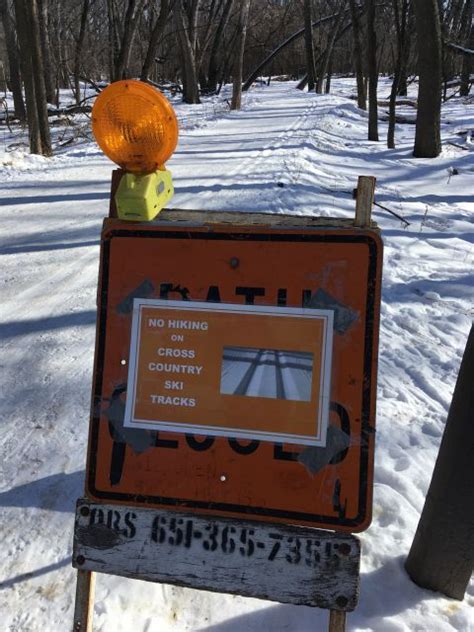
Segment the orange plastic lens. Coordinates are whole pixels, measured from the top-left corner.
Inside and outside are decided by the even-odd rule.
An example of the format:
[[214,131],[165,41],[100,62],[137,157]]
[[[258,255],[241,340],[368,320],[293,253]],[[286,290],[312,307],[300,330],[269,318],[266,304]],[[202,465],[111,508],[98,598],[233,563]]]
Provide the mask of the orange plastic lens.
[[150,85],[136,80],[123,80],[111,84],[98,95],[92,111],[92,129],[97,142],[104,153],[124,170],[135,173],[149,173],[161,168],[175,150],[178,137],[178,125],[175,113],[170,103],[159,91]]

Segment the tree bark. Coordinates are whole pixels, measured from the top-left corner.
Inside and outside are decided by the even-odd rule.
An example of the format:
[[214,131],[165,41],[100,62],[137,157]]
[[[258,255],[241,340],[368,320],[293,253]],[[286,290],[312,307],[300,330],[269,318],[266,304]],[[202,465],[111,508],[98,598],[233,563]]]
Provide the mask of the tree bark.
[[169,0],[161,0],[160,12],[152,32],[148,46],[146,56],[142,68],[140,77],[142,81],[146,81],[148,79],[152,69],[157,49],[165,29],[170,11],[170,5]]
[[174,6],[173,12],[181,56],[181,66],[183,85],[183,102],[190,104],[195,104],[200,103],[199,94],[199,88],[197,78],[197,71],[195,57],[188,30],[185,24],[185,18],[182,0],[176,0]]
[[187,6],[188,10],[187,12],[188,18],[188,34],[191,46],[195,58],[196,60],[197,54],[197,29],[198,15],[200,3],[201,0],[188,0]]
[[237,110],[241,108],[242,83],[243,79],[243,65],[247,28],[250,5],[250,0],[240,0],[241,5],[240,8],[238,29],[237,36],[237,40],[236,55],[233,70],[233,87],[231,103],[231,110]]
[[226,2],[213,39],[209,59],[207,79],[207,84],[206,88],[209,93],[215,92],[217,88],[218,77],[221,55],[219,54],[221,43],[231,10],[232,10],[234,0],[227,0]]
[[304,29],[305,49],[307,76],[308,92],[314,91],[315,87],[316,71],[314,53],[313,28],[312,25],[313,21],[312,8],[312,0],[304,0]]
[[361,41],[361,28],[359,11],[354,0],[349,0],[350,11],[351,13],[353,37],[353,46],[354,64],[357,86],[357,99],[358,107],[366,111],[367,106],[366,101],[367,97],[366,92],[366,86],[364,78],[363,61],[363,49]]
[[[467,96],[469,95],[471,83],[470,78],[473,68],[473,55],[464,55],[462,63],[461,77],[460,96]],[[474,49],[474,28],[472,23],[473,21],[473,8],[472,1],[466,1],[466,22],[467,26],[466,31],[466,35],[464,43],[466,48],[470,49]]]
[[108,37],[108,49],[109,71],[109,76],[111,81],[115,81],[115,67],[118,48],[118,41],[115,10],[113,0],[107,0]]
[[41,141],[41,153],[46,156],[52,156],[52,149],[47,107],[47,99],[44,75],[44,69],[41,44],[38,8],[37,0],[27,0],[25,7],[27,11],[29,27],[29,32],[31,40],[31,48],[35,88],[35,95]]
[[29,34],[28,22],[25,7],[24,0],[14,0],[17,30],[20,47],[20,55],[22,71],[25,87],[26,110],[28,125],[30,152],[36,154],[42,154],[42,148],[37,107],[36,106],[35,87],[31,48],[30,47],[31,40]]
[[440,120],[441,106],[442,61],[441,52],[441,33],[437,0],[414,0],[414,6],[417,35],[419,84],[418,104],[415,139],[413,155],[417,157],[429,158],[438,156],[441,151]]
[[38,5],[39,15],[38,13],[39,23],[39,27],[43,65],[44,78],[47,102],[53,104],[56,102],[55,85],[51,60],[51,46],[49,34],[48,5],[48,0],[39,0]]
[[368,139],[372,141],[379,141],[378,130],[377,93],[378,74],[376,54],[377,50],[377,44],[375,28],[375,0],[367,0],[367,57],[369,88],[369,111],[368,134]]
[[474,563],[474,470],[472,466],[474,459],[474,427],[472,416],[474,405],[474,326],[468,338],[433,475],[414,540],[405,565],[406,570],[414,582],[423,587],[441,592],[449,597],[462,600],[472,572]]
[[133,41],[135,37],[138,22],[138,18],[143,7],[145,0],[128,0],[127,8],[124,19],[123,28],[123,34],[114,69],[114,80],[126,79],[128,73],[128,68]]
[[83,3],[81,15],[80,27],[78,39],[76,45],[74,65],[74,89],[76,102],[79,106],[81,100],[80,85],[80,79],[81,63],[83,47],[86,31],[87,19],[89,8],[90,0],[83,0]]
[[408,0],[402,0],[402,6],[399,10],[398,0],[392,0],[397,36],[397,55],[394,72],[389,102],[389,119],[387,137],[387,147],[391,149],[395,147],[395,129],[396,107],[396,101],[402,70],[403,61],[405,53],[406,29],[408,5]]
[[332,55],[329,61],[329,64],[326,77],[325,88],[325,94],[329,94],[330,93],[331,85],[332,69],[333,61]]
[[334,47],[335,42],[336,42],[342,20],[345,14],[344,10],[345,0],[343,0],[340,11],[333,26],[331,35],[328,40],[327,46],[323,56],[317,78],[316,87],[316,92],[322,95],[324,78],[327,73]]
[[412,41],[414,28],[413,27],[413,8],[412,3],[409,3],[407,13],[407,20],[405,38],[405,44],[404,55],[402,59],[402,66],[400,72],[400,76],[397,95],[400,96],[407,96],[408,88],[407,75],[410,59]]
[[13,27],[9,8],[7,0],[0,0],[0,10],[5,36],[5,40],[7,51],[9,66],[9,83],[13,96],[15,117],[22,122],[26,121],[26,112],[23,98],[21,82],[19,54],[15,33]]

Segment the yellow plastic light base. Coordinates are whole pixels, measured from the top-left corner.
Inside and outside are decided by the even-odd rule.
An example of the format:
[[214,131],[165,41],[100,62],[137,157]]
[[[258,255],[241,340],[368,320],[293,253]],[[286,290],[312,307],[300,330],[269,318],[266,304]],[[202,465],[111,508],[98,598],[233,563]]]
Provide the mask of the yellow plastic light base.
[[160,170],[147,174],[141,174],[125,173],[122,177],[115,196],[116,205],[118,217],[123,220],[134,221],[152,221],[171,199],[174,193],[171,173],[167,170]]

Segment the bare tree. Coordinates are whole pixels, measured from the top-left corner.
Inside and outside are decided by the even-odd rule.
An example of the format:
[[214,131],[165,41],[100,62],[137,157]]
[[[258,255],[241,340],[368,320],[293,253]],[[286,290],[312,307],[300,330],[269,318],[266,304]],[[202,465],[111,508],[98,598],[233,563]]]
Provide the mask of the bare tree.
[[193,46],[194,34],[193,27],[186,26],[186,18],[183,5],[183,0],[175,0],[173,13],[175,26],[177,31],[177,38],[179,43],[181,62],[181,66],[183,85],[183,101],[190,104],[195,104],[200,103],[195,54]]
[[10,11],[7,0],[0,0],[0,10],[5,37],[9,66],[10,84],[13,96],[15,116],[22,122],[26,120],[26,114],[21,85],[20,66],[17,42],[12,23]]
[[304,0],[304,34],[305,44],[306,66],[308,91],[312,91],[315,89],[316,71],[314,55],[313,26],[312,25],[313,21],[312,4],[312,0]]
[[75,50],[74,67],[74,90],[76,102],[79,106],[81,100],[80,87],[80,77],[83,48],[86,32],[88,12],[89,12],[90,0],[83,0],[80,22],[79,34],[78,37]]
[[[466,0],[465,4],[465,8],[463,12],[463,23],[466,25],[464,41],[464,47],[472,51],[474,48],[474,36],[473,13],[473,5],[471,0]],[[468,96],[472,82],[470,78],[473,67],[473,55],[464,54],[463,57],[461,75],[460,96]]]
[[23,74],[25,85],[26,104],[30,143],[30,152],[49,156],[52,152],[48,117],[43,65],[39,29],[39,21],[37,0],[15,0],[15,10],[20,46]]
[[51,46],[49,34],[49,0],[38,0],[38,9],[39,27],[41,46],[41,50],[43,62],[43,68],[46,96],[47,102],[52,104],[56,102],[55,93],[55,89],[51,58]]
[[234,2],[234,0],[224,0],[224,5],[212,42],[210,50],[207,77],[206,88],[208,92],[215,92],[217,88],[219,70],[222,70],[224,66],[222,58],[221,49],[224,34]]
[[235,58],[233,70],[233,88],[231,104],[231,109],[233,110],[240,109],[241,105],[242,86],[243,74],[243,62],[247,29],[248,19],[250,7],[250,0],[240,0],[240,9],[237,36],[237,42]]
[[378,130],[377,92],[378,77],[377,58],[376,59],[377,49],[377,44],[375,28],[375,0],[367,0],[367,50],[369,90],[369,112],[368,135],[368,139],[372,141],[379,141]]
[[[246,80],[243,86],[244,91],[248,90],[259,74],[269,63],[287,47],[299,38],[304,35],[305,29],[303,27],[289,36],[267,55],[264,60],[257,65]],[[317,20],[312,24],[313,29],[333,20],[337,18],[338,14],[331,14],[333,15],[326,16]]]
[[326,48],[324,52],[317,76],[316,89],[316,93],[321,94],[323,90],[323,85],[324,79],[327,73],[336,40],[341,27],[343,18],[345,14],[344,7],[347,1],[343,0],[340,6],[340,9],[334,24],[332,26],[331,32],[329,36]]
[[37,0],[28,0],[25,4],[30,41],[29,45],[32,57],[34,78],[35,96],[36,106],[38,113],[39,130],[41,141],[41,153],[46,156],[52,155],[51,139],[49,126],[47,104],[47,98],[40,32],[39,13]]
[[362,38],[360,18],[359,12],[355,0],[349,0],[352,21],[353,47],[354,64],[357,86],[357,97],[358,107],[365,110],[367,106],[366,101],[366,86],[364,78],[363,61],[363,49],[361,40]]
[[391,90],[389,104],[389,122],[387,136],[387,148],[395,148],[395,127],[396,99],[398,92],[403,66],[403,62],[405,55],[408,9],[408,0],[402,0],[401,7],[399,5],[399,0],[392,0],[394,14],[394,18],[397,36],[397,53],[394,73]]
[[114,69],[114,80],[125,79],[128,74],[128,68],[133,41],[135,36],[139,18],[145,2],[145,0],[128,0],[128,3],[123,22],[122,28],[123,32],[118,53],[115,60]]
[[441,108],[441,84],[442,80],[441,33],[438,4],[437,0],[414,0],[414,6],[417,36],[419,83],[418,104],[415,140],[413,156],[428,158],[438,156],[441,151],[440,120]]
[[143,64],[140,76],[143,81],[146,81],[149,77],[159,43],[163,35],[169,17],[170,9],[170,4],[169,0],[161,0],[160,13],[157,19],[151,34],[144,63]]

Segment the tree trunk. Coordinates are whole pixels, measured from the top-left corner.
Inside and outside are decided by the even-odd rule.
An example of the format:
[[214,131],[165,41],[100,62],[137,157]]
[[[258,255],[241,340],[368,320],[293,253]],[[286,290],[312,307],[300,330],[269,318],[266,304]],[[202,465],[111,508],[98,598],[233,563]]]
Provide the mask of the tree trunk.
[[191,46],[195,59],[197,58],[197,27],[198,15],[200,0],[189,0],[188,5],[188,34]]
[[87,19],[89,8],[90,0],[83,0],[83,5],[81,15],[80,27],[78,39],[76,45],[74,65],[74,89],[76,102],[79,106],[81,100],[80,85],[80,75],[82,55],[83,46],[86,32]]
[[369,111],[368,134],[368,140],[375,141],[379,141],[378,132],[377,92],[378,74],[376,54],[377,50],[377,45],[375,27],[375,0],[367,0],[367,58],[369,86]]
[[174,6],[173,12],[181,56],[181,67],[183,83],[183,102],[190,104],[195,104],[200,103],[195,57],[190,39],[188,30],[185,25],[185,18],[182,0],[176,0]]
[[52,156],[52,151],[51,140],[48,116],[46,90],[44,76],[44,69],[41,45],[39,17],[37,0],[28,0],[25,5],[27,9],[30,34],[35,90],[36,106],[38,113],[38,117],[42,151],[41,153],[46,156]]
[[312,10],[312,0],[304,0],[304,28],[305,48],[307,75],[307,83],[309,93],[315,89],[316,70],[314,56],[314,51],[313,30],[312,25],[313,21]]
[[402,59],[402,66],[401,68],[397,96],[407,96],[408,88],[407,77],[408,67],[410,59],[411,48],[413,33],[413,8],[411,2],[408,7],[407,22],[405,37],[405,46],[404,55]]
[[398,0],[392,0],[397,34],[397,55],[394,72],[389,102],[389,117],[387,139],[387,147],[391,149],[395,148],[395,127],[396,105],[396,99],[401,76],[403,60],[405,53],[406,28],[408,5],[408,0],[402,0],[401,10],[399,11]]
[[405,567],[412,580],[422,587],[441,592],[449,597],[462,600],[473,570],[474,559],[474,470],[472,466],[474,459],[474,427],[472,416],[474,408],[474,327],[472,327],[465,350],[431,482],[413,543],[406,561]]
[[9,83],[13,96],[15,117],[23,123],[26,119],[26,112],[23,98],[21,82],[19,55],[17,43],[13,27],[9,8],[7,0],[0,0],[0,10],[5,36],[5,40],[9,65]]
[[328,68],[325,85],[325,94],[329,94],[330,92],[331,84],[332,68],[333,60],[331,55]]
[[116,25],[116,18],[113,0],[107,0],[108,33],[108,50],[109,72],[110,81],[115,81],[115,69],[118,47],[118,41]]
[[[473,68],[473,55],[463,55],[461,77],[460,96],[468,96],[470,91],[470,84],[471,86],[470,78]],[[474,49],[474,28],[472,23],[473,19],[473,7],[472,2],[467,1],[466,6],[466,24],[468,25],[466,29],[465,47],[471,50]]]
[[413,156],[428,158],[439,156],[441,150],[440,122],[441,104],[442,61],[441,52],[441,33],[437,0],[414,0],[414,5],[417,35],[419,85],[418,104],[415,139]]
[[138,23],[138,19],[144,4],[144,0],[128,0],[127,10],[125,16],[123,26],[123,34],[114,69],[114,80],[126,79],[128,73],[128,68],[131,50]]
[[220,63],[221,55],[219,52],[222,39],[229,17],[233,4],[234,0],[227,0],[226,2],[220,19],[213,39],[210,52],[206,88],[209,93],[215,92],[217,88],[218,74]]
[[359,10],[356,4],[355,0],[349,0],[352,21],[354,65],[357,84],[357,99],[358,107],[364,110],[367,108],[366,99],[366,87],[364,79],[363,62],[363,49],[361,41],[361,28]]
[[36,104],[34,74],[32,60],[31,41],[25,7],[24,0],[14,0],[17,30],[20,47],[20,55],[22,71],[25,87],[26,110],[28,125],[30,152],[36,154],[42,154],[42,146],[37,108]]
[[328,40],[326,49],[324,53],[317,79],[316,86],[316,92],[322,95],[324,78],[327,73],[336,40],[339,32],[342,19],[345,14],[344,9],[345,1],[341,4],[341,9],[333,26],[331,35]]
[[48,4],[48,0],[39,0],[38,5],[39,32],[40,34],[41,50],[43,62],[45,90],[47,103],[59,105],[56,101],[55,88],[51,59],[51,45],[49,35]]
[[242,83],[243,79],[243,65],[247,28],[250,5],[250,0],[240,0],[241,4],[240,8],[237,38],[236,55],[233,70],[233,87],[231,105],[231,110],[237,110],[241,108]]
[[149,43],[144,63],[143,64],[141,72],[141,80],[145,81],[148,79],[152,69],[157,49],[166,26],[170,10],[169,0],[161,0],[160,13],[152,32]]

